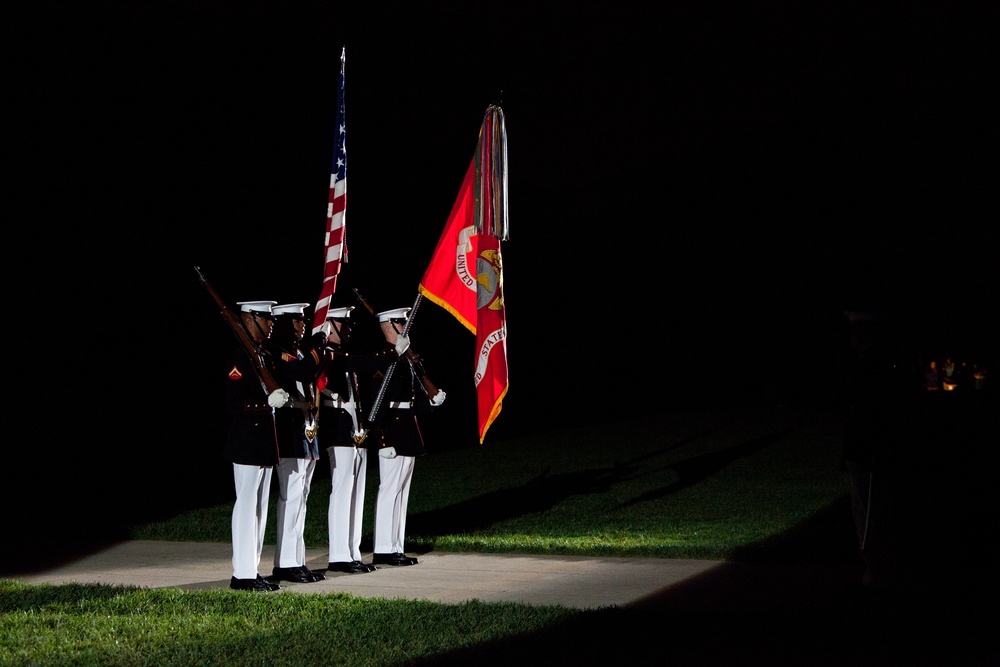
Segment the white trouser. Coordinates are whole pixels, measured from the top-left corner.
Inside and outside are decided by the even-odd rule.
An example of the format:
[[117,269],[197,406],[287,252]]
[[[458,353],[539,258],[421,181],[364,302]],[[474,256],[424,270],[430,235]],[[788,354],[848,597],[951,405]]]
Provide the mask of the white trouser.
[[239,579],[257,579],[266,526],[272,468],[252,465],[233,464],[236,499],[232,514],[233,576]]
[[293,458],[283,458],[276,467],[278,483],[279,495],[276,507],[277,531],[274,565],[282,568],[299,567],[305,564],[304,530],[308,496],[316,462],[315,460]]
[[327,449],[330,458],[331,486],[328,515],[329,551],[329,562],[348,562],[361,560],[360,546],[362,535],[363,507],[365,492],[367,469],[367,450],[363,448],[344,446],[332,446]]
[[415,457],[398,456],[391,459],[379,457],[379,466],[380,478],[375,515],[374,553],[404,553],[406,515],[409,495],[415,461]]

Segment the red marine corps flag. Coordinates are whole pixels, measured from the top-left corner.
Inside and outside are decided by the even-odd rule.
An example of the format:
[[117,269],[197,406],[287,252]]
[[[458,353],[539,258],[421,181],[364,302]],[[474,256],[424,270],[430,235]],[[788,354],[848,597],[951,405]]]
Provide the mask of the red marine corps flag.
[[482,124],[478,145],[431,261],[419,285],[420,293],[449,312],[476,336],[475,383],[477,391],[479,436],[481,444],[489,427],[499,414],[508,388],[505,311],[500,240],[508,240],[506,133],[502,108],[492,105],[487,110]]
[[321,293],[314,310],[314,320],[312,332],[317,333],[326,320],[332,297],[336,290],[337,277],[340,272],[342,260],[347,262],[347,253],[345,240],[346,226],[346,196],[347,192],[346,171],[346,136],[344,96],[345,84],[344,70],[345,66],[345,47],[343,46],[340,58],[340,71],[338,84],[337,107],[335,121],[336,132],[335,145],[330,181],[324,249],[324,275]]

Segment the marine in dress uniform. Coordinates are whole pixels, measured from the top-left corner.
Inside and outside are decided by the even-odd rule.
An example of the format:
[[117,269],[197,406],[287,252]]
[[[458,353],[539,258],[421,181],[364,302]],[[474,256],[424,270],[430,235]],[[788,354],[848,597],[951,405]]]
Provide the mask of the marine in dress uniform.
[[[370,446],[378,451],[380,480],[375,511],[375,521],[373,565],[413,566],[418,563],[418,558],[406,556],[404,550],[407,507],[416,458],[427,454],[417,419],[417,414],[428,414],[444,402],[446,392],[438,390],[433,400],[424,391],[420,379],[424,374],[418,358],[412,355],[400,359],[396,362],[382,398],[378,415],[369,439],[374,441]],[[378,312],[380,325],[388,344],[395,344],[405,324],[410,307]],[[377,377],[372,388],[377,391],[381,388],[383,378]]]
[[[267,394],[257,373],[257,365],[245,347],[240,347],[233,354],[226,377],[226,402],[231,422],[225,445],[226,456],[233,464],[236,499],[232,515],[233,573],[229,588],[240,590],[269,591],[278,590],[279,586],[262,578],[258,572],[266,525],[272,470],[279,458],[275,427],[274,410],[287,402],[287,393],[280,389]],[[273,301],[239,301],[241,322],[258,347],[259,353],[256,362],[271,372],[274,367],[273,358],[262,345],[270,335],[273,324],[271,307],[277,303]]]
[[320,416],[330,464],[331,482],[328,517],[329,539],[329,556],[328,571],[351,573],[366,573],[376,569],[374,565],[363,563],[360,549],[367,470],[367,451],[362,444],[367,436],[359,390],[359,374],[368,377],[395,362],[408,346],[408,339],[402,336],[398,346],[386,344],[385,349],[369,354],[359,354],[348,351],[351,330],[350,317],[353,307],[329,309],[327,319],[331,330],[327,343],[336,351],[325,371],[326,384],[322,390]]
[[266,345],[274,360],[274,378],[290,396],[288,403],[274,413],[280,461],[275,466],[279,496],[276,505],[277,537],[271,581],[287,581],[297,583],[309,583],[325,579],[322,573],[310,571],[305,565],[304,531],[308,497],[319,454],[318,433],[318,412],[315,383],[326,359],[320,348],[301,345],[305,330],[305,310],[308,302],[273,306],[274,327]]

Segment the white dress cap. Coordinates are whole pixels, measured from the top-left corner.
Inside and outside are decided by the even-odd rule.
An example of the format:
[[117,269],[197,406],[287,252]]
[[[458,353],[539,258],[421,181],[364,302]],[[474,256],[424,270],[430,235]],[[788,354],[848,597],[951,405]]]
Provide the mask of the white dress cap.
[[348,307],[334,308],[327,311],[326,319],[336,320],[341,319],[347,319],[349,318],[354,307],[350,306]]
[[276,301],[244,301],[242,302],[237,302],[237,305],[241,306],[241,312],[261,312],[272,313],[272,306],[278,305]]
[[271,311],[275,316],[287,314],[292,314],[302,316],[304,315],[304,309],[311,305],[308,303],[295,303],[291,304],[286,304],[274,306]]
[[406,321],[408,312],[412,309],[408,307],[389,310],[378,313],[379,322],[396,321]]

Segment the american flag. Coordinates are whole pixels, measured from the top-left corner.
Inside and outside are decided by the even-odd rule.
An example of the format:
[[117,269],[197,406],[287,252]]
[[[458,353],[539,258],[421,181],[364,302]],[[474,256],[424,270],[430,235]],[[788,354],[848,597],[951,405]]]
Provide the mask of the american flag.
[[342,261],[346,262],[347,254],[345,239],[346,233],[346,203],[347,199],[346,162],[346,135],[344,93],[345,85],[345,57],[346,47],[342,47],[338,88],[336,119],[336,138],[330,182],[324,250],[324,278],[321,292],[314,311],[313,333],[316,333],[325,321],[332,297],[336,290],[337,277],[340,272]]

